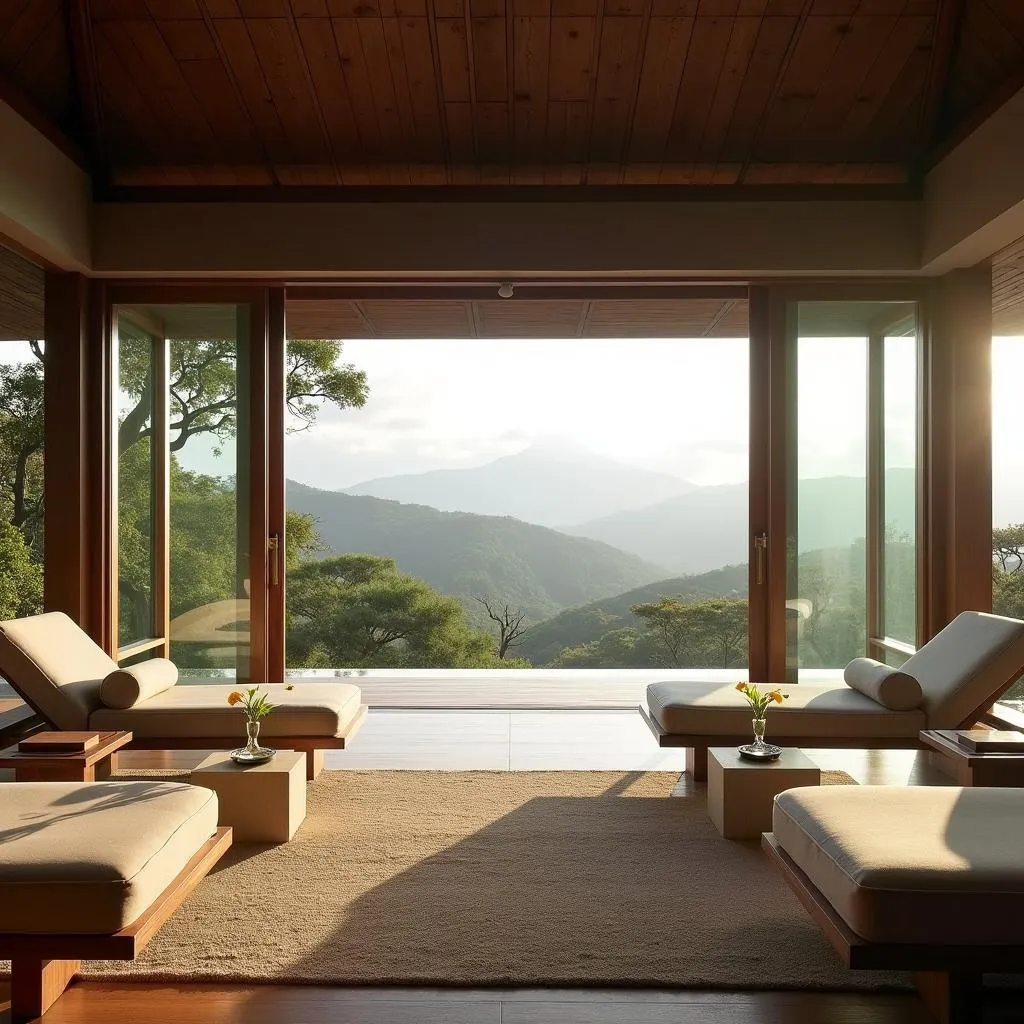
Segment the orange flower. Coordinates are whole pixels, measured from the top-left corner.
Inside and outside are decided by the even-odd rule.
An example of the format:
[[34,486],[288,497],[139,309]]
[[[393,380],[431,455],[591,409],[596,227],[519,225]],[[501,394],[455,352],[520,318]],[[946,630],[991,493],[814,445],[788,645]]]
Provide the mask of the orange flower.
[[748,683],[744,682],[740,682],[736,684],[735,689],[741,692],[746,692]]
[[242,693],[236,690],[231,692],[228,696],[227,703],[232,706],[237,704],[243,700],[243,696]]
[[770,698],[777,703],[781,704],[784,698],[780,691],[774,690],[769,693]]

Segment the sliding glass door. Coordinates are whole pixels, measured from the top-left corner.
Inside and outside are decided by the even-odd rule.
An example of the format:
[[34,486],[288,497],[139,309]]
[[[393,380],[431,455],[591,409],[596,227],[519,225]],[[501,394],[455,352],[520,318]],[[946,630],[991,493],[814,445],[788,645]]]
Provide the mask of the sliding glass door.
[[786,581],[787,673],[793,679],[832,678],[854,657],[867,655],[898,665],[914,650],[917,641],[918,319],[916,302],[807,301],[790,303],[787,314],[788,373],[791,407],[785,468],[787,503]]
[[112,646],[120,662],[161,655],[172,657],[184,677],[219,675],[237,679],[265,678],[267,668],[257,660],[265,650],[266,516],[265,446],[261,434],[266,387],[263,303],[255,302],[125,302],[113,305],[111,342],[115,397],[111,427],[114,470],[110,476],[113,546],[112,588],[115,592]]

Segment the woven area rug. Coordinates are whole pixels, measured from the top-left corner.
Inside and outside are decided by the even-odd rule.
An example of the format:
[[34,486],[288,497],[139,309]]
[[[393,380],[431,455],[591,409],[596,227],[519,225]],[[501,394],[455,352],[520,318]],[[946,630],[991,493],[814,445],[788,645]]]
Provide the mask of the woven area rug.
[[[135,963],[85,963],[84,974],[182,981],[221,980],[347,984],[562,986],[610,985],[769,989],[851,989],[904,987],[903,976],[846,971],[755,843],[723,840],[707,817],[703,793],[671,798],[678,775],[666,773],[525,772],[327,771],[308,790],[308,817],[291,843],[279,846],[236,845],[164,927]],[[823,784],[854,781],[841,773],[823,773]]]

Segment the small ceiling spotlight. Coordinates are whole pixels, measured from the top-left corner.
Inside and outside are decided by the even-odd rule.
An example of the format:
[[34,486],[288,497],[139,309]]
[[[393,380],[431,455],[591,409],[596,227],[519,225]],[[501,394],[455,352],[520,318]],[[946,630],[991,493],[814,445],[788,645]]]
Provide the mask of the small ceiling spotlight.
[[514,286],[512,282],[502,282],[497,289],[498,296],[503,299],[508,299],[513,297],[514,293]]

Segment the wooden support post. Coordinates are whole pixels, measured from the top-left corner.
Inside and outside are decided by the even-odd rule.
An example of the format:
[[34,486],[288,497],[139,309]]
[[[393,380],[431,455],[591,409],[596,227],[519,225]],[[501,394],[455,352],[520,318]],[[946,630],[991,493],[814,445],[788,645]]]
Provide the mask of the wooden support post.
[[63,992],[80,968],[80,960],[50,960],[31,958],[16,958],[12,961],[11,982],[11,1013],[14,1021],[33,1020],[44,1015]]
[[306,753],[306,775],[307,781],[311,781],[315,780],[323,769],[324,765],[324,749],[309,749]]
[[981,975],[973,973],[947,972],[914,972],[914,981],[922,1001],[930,1012],[940,1024],[970,1024],[980,1018],[983,995]]
[[693,781],[702,782],[707,780],[708,764],[708,746],[698,746],[685,748],[685,770],[690,776]]

